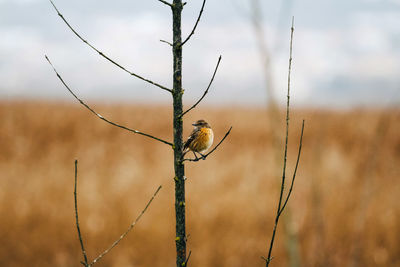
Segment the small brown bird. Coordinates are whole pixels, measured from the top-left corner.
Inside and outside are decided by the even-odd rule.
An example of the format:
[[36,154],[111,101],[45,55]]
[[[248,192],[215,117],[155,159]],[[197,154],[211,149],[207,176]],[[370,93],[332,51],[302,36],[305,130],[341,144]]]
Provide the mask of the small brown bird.
[[188,151],[192,151],[197,161],[198,158],[196,152],[200,154],[204,160],[205,156],[202,154],[210,148],[213,142],[214,135],[210,125],[206,121],[201,119],[192,124],[194,127],[194,129],[188,138],[184,145],[183,152],[184,156]]

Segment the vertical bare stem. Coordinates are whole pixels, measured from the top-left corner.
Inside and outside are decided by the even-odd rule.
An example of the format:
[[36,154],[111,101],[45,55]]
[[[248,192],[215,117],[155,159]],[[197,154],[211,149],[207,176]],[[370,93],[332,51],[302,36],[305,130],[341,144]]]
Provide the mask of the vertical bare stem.
[[287,94],[286,117],[286,126],[285,143],[284,160],[282,177],[281,184],[280,195],[276,215],[275,222],[272,235],[268,253],[266,260],[266,267],[268,267],[271,260],[271,255],[274,242],[276,233],[276,231],[280,216],[282,212],[281,208],[282,204],[283,196],[285,185],[286,174],[287,152],[288,141],[289,123],[289,117],[290,95],[290,78],[291,74],[292,56],[292,47],[294,27],[294,18],[292,18],[291,34],[290,41],[289,65],[288,70],[288,81]]
[[186,258],[186,253],[185,202],[185,175],[184,162],[182,161],[183,141],[182,137],[183,131],[183,121],[181,116],[183,108],[182,101],[183,90],[182,89],[182,61],[181,16],[183,5],[181,0],[174,0],[172,5],[173,21],[173,92],[173,110],[174,152],[175,186],[175,202],[176,224],[176,235],[175,239],[176,245],[176,263],[178,267],[185,266]]
[[78,162],[79,161],[75,160],[75,173],[74,192],[74,197],[75,211],[75,215],[77,230],[82,252],[84,258],[84,262],[82,262],[85,266],[89,266],[87,257],[83,242],[80,229],[79,222],[78,212],[77,195],[77,166]]

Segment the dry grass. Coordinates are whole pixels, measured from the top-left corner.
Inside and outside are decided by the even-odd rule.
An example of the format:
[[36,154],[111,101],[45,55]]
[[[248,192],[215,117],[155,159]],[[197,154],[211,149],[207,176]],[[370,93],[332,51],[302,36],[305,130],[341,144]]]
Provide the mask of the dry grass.
[[[57,103],[31,103],[1,102],[0,107],[0,237],[1,243],[0,266],[80,266],[81,256],[74,222],[73,191],[74,158],[79,159],[79,202],[81,227],[90,259],[97,255],[122,233],[138,214],[158,185],[163,184],[162,191],[132,233],[113,251],[100,262],[97,266],[175,266],[175,261],[172,150],[163,144],[112,127],[97,119],[80,106]],[[293,196],[289,203],[291,220],[288,224],[297,238],[302,266],[400,266],[400,205],[398,201],[400,193],[400,123],[399,110],[337,112],[296,110],[292,118],[289,145],[289,174],[293,169],[302,117],[306,119],[303,155]],[[218,141],[231,124],[235,127],[226,142],[205,161],[187,164],[187,199],[189,247],[192,251],[191,266],[264,266],[260,256],[266,255],[273,224],[280,178],[274,175],[280,172],[282,162],[275,164],[267,116],[263,110],[241,109],[208,110],[201,107],[184,118],[188,123],[202,116],[212,124]],[[98,105],[97,109],[117,122],[171,140],[171,110],[166,107],[139,107]],[[286,232],[283,221],[278,230],[277,243],[273,252],[275,266],[288,266]],[[191,130],[186,122],[185,136]]]

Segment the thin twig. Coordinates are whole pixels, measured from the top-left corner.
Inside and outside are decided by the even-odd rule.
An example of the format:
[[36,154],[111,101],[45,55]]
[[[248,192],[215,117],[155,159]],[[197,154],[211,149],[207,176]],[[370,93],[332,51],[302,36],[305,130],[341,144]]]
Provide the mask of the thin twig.
[[288,194],[282,207],[279,213],[280,216],[281,214],[284,210],[291,195],[295,180],[299,162],[301,153],[302,146],[302,142],[304,129],[304,123],[305,121],[303,119],[301,133],[300,137],[298,153],[295,167],[292,179],[290,188]]
[[183,158],[182,162],[184,161],[188,161],[195,162],[200,160],[201,159],[205,160],[209,155],[215,151],[218,147],[225,139],[230,133],[232,129],[232,125],[225,135],[217,145],[209,152],[202,157],[194,159],[188,159],[190,158],[184,159]]
[[285,185],[286,173],[287,153],[288,143],[289,121],[290,94],[290,89],[292,58],[292,45],[293,41],[294,23],[294,17],[292,17],[292,21],[290,41],[289,61],[288,74],[287,100],[286,111],[286,132],[285,139],[284,158],[282,178],[281,185],[280,195],[275,220],[273,231],[269,248],[268,255],[266,259],[266,267],[268,267],[272,259],[271,256],[273,246],[275,238],[277,226],[279,221],[280,216],[282,212],[281,208],[282,204],[283,196]]
[[188,256],[183,266],[187,266],[187,264],[190,258],[191,254],[192,251],[190,250],[188,254]]
[[137,130],[131,129],[127,127],[113,122],[107,119],[98,113],[94,110],[76,95],[69,87],[65,82],[61,76],[57,71],[47,56],[46,54],[45,57],[46,59],[52,67],[58,78],[63,84],[66,88],[73,96],[76,99],[85,107],[91,112],[99,118],[104,121],[112,125],[129,131],[138,134],[154,139],[168,145],[172,146],[173,144],[169,142],[153,136],[139,131]]
[[170,3],[163,0],[157,0],[160,2],[171,7],[172,7],[172,3],[171,5]]
[[143,209],[139,215],[135,220],[123,234],[107,249],[97,257],[90,263],[90,267],[91,266],[97,262],[104,256],[112,250],[132,229],[137,223],[150,205],[156,196],[159,191],[162,187],[161,184],[148,202],[144,209]]
[[160,42],[163,42],[171,46],[172,48],[173,44],[165,40],[162,40],[161,38]]
[[200,99],[191,107],[181,114],[180,117],[182,117],[187,113],[193,109],[201,102],[208,92],[211,85],[214,79],[220,63],[222,56],[221,58],[221,54],[218,59],[218,61],[213,74],[211,79],[207,88]]
[[182,47],[191,37],[193,35],[202,15],[204,8],[206,0],[203,0],[202,6],[195,24],[191,32],[188,36],[181,44]]
[[152,81],[132,72],[128,70],[124,67],[106,55],[95,47],[81,36],[69,23],[59,11],[52,0],[49,0],[52,5],[60,17],[68,27],[80,40],[86,44],[95,51],[101,56],[124,71],[137,78],[147,82],[162,89],[171,93],[172,93],[172,90],[166,87]]
[[75,213],[76,225],[79,239],[81,247],[82,255],[83,253],[84,262],[81,263],[85,265],[85,266],[89,266],[88,263],[87,255],[84,246],[82,237],[79,224],[78,210],[77,195],[77,170],[78,160],[75,160],[75,174],[74,191],[74,195]]
[[289,125],[290,95],[290,88],[291,76],[292,56],[292,46],[294,27],[293,28],[294,18],[292,18],[291,36],[290,41],[289,63],[288,72],[288,85],[287,96],[286,117],[286,130],[285,141],[284,162],[282,178],[282,187],[279,204],[278,209],[278,214],[280,211],[282,202],[281,202],[284,189],[285,185],[286,171],[287,157],[288,139]]

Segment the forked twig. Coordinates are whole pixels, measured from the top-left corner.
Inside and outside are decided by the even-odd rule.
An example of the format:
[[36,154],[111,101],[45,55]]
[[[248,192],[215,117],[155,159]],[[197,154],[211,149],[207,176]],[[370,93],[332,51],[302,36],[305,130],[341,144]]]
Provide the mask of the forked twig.
[[303,119],[301,133],[300,138],[298,152],[296,163],[293,175],[290,188],[288,194],[282,207],[279,213],[279,215],[283,212],[291,195],[295,180],[299,162],[301,153],[302,146],[302,142],[304,129],[304,125],[305,121]]
[[195,24],[191,32],[188,36],[181,44],[182,47],[191,37],[193,35],[202,15],[204,8],[206,0],[203,0],[202,6]]
[[45,57],[48,62],[52,67],[58,78],[66,88],[73,96],[78,101],[91,112],[99,118],[104,121],[112,125],[129,131],[138,134],[154,139],[168,145],[172,146],[173,144],[169,142],[159,138],[153,136],[149,134],[144,133],[137,130],[131,129],[125,126],[117,124],[107,119],[98,113],[88,105],[75,94],[69,87],[58,72],[57,71],[54,66],[46,55],[45,56]]
[[148,202],[144,209],[143,209],[139,215],[135,220],[121,236],[107,249],[97,257],[90,263],[90,267],[91,266],[97,262],[104,256],[112,250],[132,229],[137,223],[150,205],[156,196],[159,191],[162,187],[161,184]]
[[286,169],[287,157],[288,143],[289,121],[290,94],[291,71],[292,63],[292,50],[294,27],[294,17],[292,17],[292,22],[290,40],[289,62],[288,73],[287,101],[286,110],[286,129],[285,142],[284,155],[283,170],[281,184],[280,194],[277,211],[276,213],[275,222],[272,235],[267,258],[262,257],[266,262],[266,267],[268,267],[272,259],[271,255],[276,233],[278,223],[281,215],[284,210],[291,195],[296,175],[301,152],[302,142],[304,127],[304,119],[303,121],[298,153],[295,170],[293,175],[290,189],[288,194],[284,202],[283,207],[282,205],[284,189],[285,189]]
[[85,260],[80,262],[86,267],[88,267],[92,266],[113,249],[133,228],[138,222],[146,211],[158,193],[162,187],[161,185],[159,186],[148,202],[145,207],[138,216],[123,234],[107,249],[97,257],[90,263],[88,263],[87,255],[85,250],[81,233],[79,225],[78,213],[77,192],[77,166],[78,162],[79,161],[75,160],[75,176],[74,193],[75,213],[76,223],[79,240],[81,245],[81,249],[84,259]]
[[[172,90],[166,87],[152,81],[132,72],[128,70],[124,67],[106,55],[95,47],[80,35],[69,23],[65,18],[59,11],[52,0],[49,0],[52,5],[56,11],[58,15],[64,22],[68,27],[80,40],[86,44],[95,51],[101,56],[124,71],[135,77],[151,84],[171,93],[172,93]],[[159,1],[163,2],[167,3],[164,1],[159,0]]]
[[190,258],[192,251],[190,250],[188,254],[188,256],[186,260],[187,261],[185,261],[183,266],[187,266],[187,264]]
[[77,170],[78,160],[75,160],[75,173],[74,192],[74,198],[75,214],[76,224],[78,235],[79,240],[80,242],[82,254],[83,254],[84,262],[81,263],[85,265],[85,266],[89,266],[88,263],[87,255],[84,246],[82,237],[79,224],[78,210],[77,195]]
[[202,157],[200,158],[193,159],[187,158],[188,159],[183,159],[182,162],[184,161],[188,161],[195,162],[200,160],[201,159],[205,160],[208,156],[216,150],[225,139],[230,133],[232,129],[232,125],[225,135],[217,145],[209,152]]
[[208,92],[211,85],[214,79],[220,63],[222,56],[220,55],[218,59],[218,61],[213,74],[208,86],[200,99],[192,106],[181,114],[180,117],[182,117],[187,113],[193,109],[201,102]]

